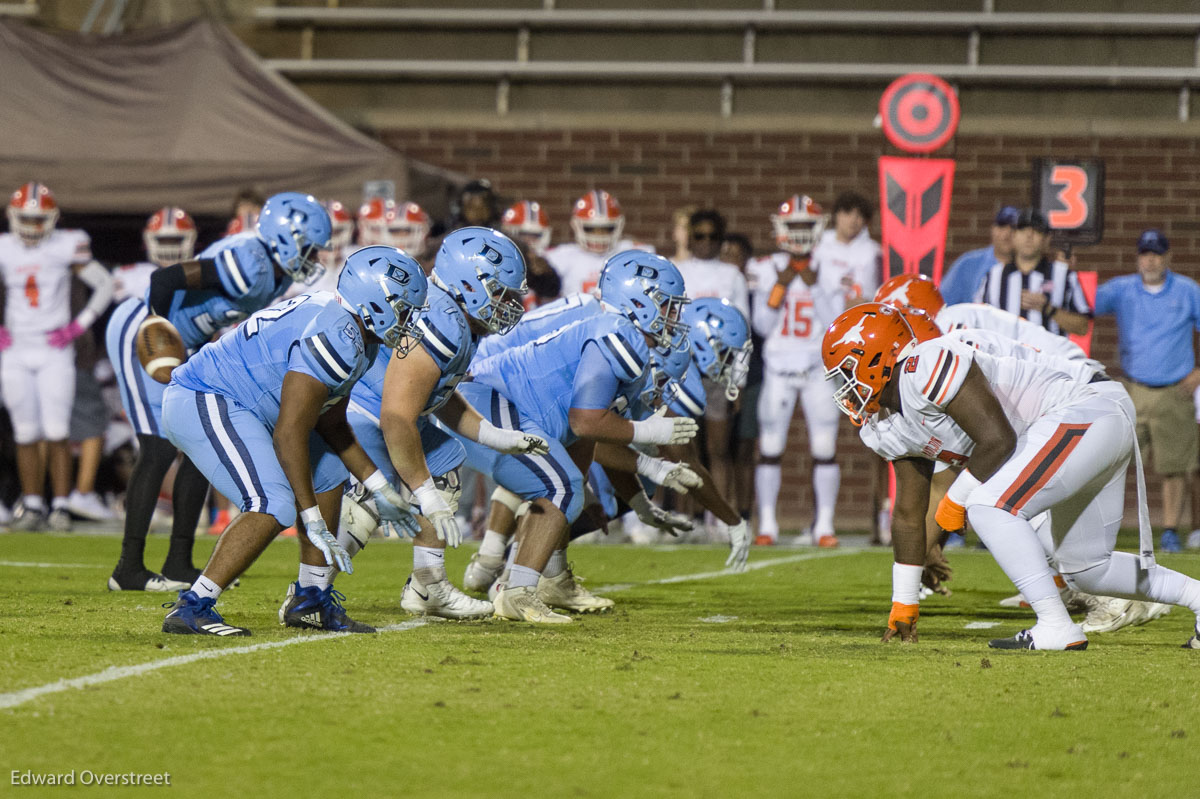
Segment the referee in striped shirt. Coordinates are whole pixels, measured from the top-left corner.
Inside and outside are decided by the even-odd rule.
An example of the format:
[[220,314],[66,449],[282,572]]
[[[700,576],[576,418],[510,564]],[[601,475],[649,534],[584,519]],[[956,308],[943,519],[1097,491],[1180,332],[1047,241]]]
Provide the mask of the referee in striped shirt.
[[1013,260],[1007,263],[997,262],[988,273],[982,288],[976,295],[976,301],[992,305],[1022,317],[1057,334],[1086,335],[1092,312],[1075,273],[1065,261],[1051,259],[1044,254],[1049,228],[1044,216],[1032,207],[1020,212],[1013,236]]

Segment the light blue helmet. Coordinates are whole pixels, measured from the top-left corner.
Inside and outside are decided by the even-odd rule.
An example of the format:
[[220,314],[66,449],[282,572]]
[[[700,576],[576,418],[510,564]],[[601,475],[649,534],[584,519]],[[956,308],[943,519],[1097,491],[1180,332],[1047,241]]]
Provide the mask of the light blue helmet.
[[651,350],[647,382],[640,395],[642,406],[654,410],[663,405],[668,405],[673,402],[676,394],[692,361],[692,353],[686,349],[680,348],[672,350],[665,354],[658,350]]
[[317,250],[330,248],[332,229],[330,218],[324,206],[312,196],[296,192],[286,192],[270,196],[261,210],[257,225],[258,236],[269,248],[276,263],[297,283],[311,284],[325,271],[317,257]]
[[527,291],[525,259],[517,245],[500,231],[484,227],[465,227],[449,233],[444,239],[436,255],[432,278],[434,283],[451,294],[469,316],[483,324],[490,333],[504,334],[512,330],[520,320],[524,312],[522,298]]
[[692,354],[701,373],[712,381],[724,386],[727,399],[735,401],[747,376],[752,348],[749,326],[743,314],[726,299],[709,297],[696,300],[684,310],[684,319],[688,323]]
[[366,328],[380,338],[385,345],[401,355],[407,354],[421,338],[416,325],[418,314],[426,305],[428,282],[418,262],[397,248],[379,245],[366,247],[352,253],[347,259],[337,282],[337,295],[340,303],[358,315]]
[[687,325],[682,321],[682,309],[689,301],[686,296],[683,277],[673,263],[664,257],[640,250],[627,250],[612,256],[606,263],[599,278],[598,286],[602,302],[628,318],[651,339],[655,347],[663,352],[688,347]]

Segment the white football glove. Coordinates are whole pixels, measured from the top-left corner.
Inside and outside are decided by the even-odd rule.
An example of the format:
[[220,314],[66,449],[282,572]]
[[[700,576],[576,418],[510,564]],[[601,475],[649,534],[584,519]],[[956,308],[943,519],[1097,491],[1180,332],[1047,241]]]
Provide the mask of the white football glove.
[[419,523],[402,496],[390,485],[381,471],[377,470],[362,483],[372,495],[383,526],[398,537],[415,537],[420,531]]
[[637,473],[657,484],[685,495],[689,490],[700,487],[703,482],[702,478],[685,464],[669,461],[639,453],[637,457]]
[[323,555],[327,565],[335,566],[341,571],[350,575],[353,571],[350,556],[329,530],[317,506],[303,510],[300,514],[307,538]]
[[504,454],[523,455],[546,455],[549,451],[549,445],[547,441],[539,436],[518,430],[507,430],[496,426],[485,420],[480,420],[477,442]]
[[433,527],[439,540],[444,541],[448,546],[457,548],[462,540],[462,534],[451,506],[444,495],[435,485],[431,477],[412,491],[421,516],[425,517]]
[[668,512],[651,503],[645,492],[640,492],[631,499],[629,504],[641,521],[648,525],[677,537],[680,531],[687,532],[694,528],[691,520],[684,516]]
[[667,408],[664,406],[646,420],[633,422],[633,444],[659,444],[674,445],[687,443],[698,434],[698,423],[690,417],[664,417]]
[[737,524],[728,528],[731,550],[725,564],[727,568],[739,572],[745,571],[751,543],[750,532],[747,521],[743,519]]

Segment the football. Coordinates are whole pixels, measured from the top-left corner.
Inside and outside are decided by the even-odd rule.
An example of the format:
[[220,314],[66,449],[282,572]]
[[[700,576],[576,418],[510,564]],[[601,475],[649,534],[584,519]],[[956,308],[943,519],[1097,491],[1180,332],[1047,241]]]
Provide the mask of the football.
[[180,334],[165,317],[150,315],[139,327],[137,334],[137,350],[139,361],[148,374],[157,382],[165,384],[169,382],[172,371],[183,362],[186,354]]

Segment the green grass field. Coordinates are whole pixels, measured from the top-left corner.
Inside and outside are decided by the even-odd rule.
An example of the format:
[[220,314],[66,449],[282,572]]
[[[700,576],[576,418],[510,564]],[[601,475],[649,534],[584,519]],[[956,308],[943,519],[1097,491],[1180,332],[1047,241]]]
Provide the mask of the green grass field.
[[[995,605],[1013,590],[985,552],[952,553],[954,596],[924,602],[918,645],[878,643],[890,602],[890,553],[883,551],[756,550],[745,575],[719,574],[725,555],[716,548],[640,549],[611,546],[579,547],[572,559],[592,587],[615,586],[616,612],[549,629],[502,622],[408,624],[397,603],[411,555],[406,544],[375,543],[356,562],[357,574],[338,582],[353,617],[392,629],[372,636],[301,635],[278,626],[275,614],[296,566],[294,543],[278,541],[219,605],[228,620],[253,628],[254,638],[214,640],[161,635],[161,594],[108,594],[103,585],[119,544],[115,537],[16,535],[0,536],[0,793],[6,795],[147,795],[283,797],[308,796],[628,797],[727,796],[951,797],[960,796],[1195,796],[1200,730],[1200,652],[1182,650],[1193,620],[1180,608],[1152,624],[1095,637],[1086,653],[996,653],[985,642],[1029,625],[1030,615]],[[172,787],[17,787],[8,773],[10,772],[170,772]],[[1200,575],[1200,557],[1185,555],[1161,559],[1184,572]],[[461,550],[447,559],[456,583],[470,553]],[[166,540],[153,537],[147,562],[160,564]],[[212,656],[157,668],[148,665],[196,654]]]

